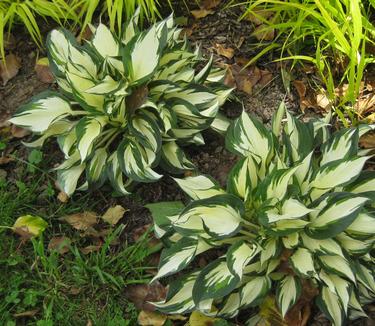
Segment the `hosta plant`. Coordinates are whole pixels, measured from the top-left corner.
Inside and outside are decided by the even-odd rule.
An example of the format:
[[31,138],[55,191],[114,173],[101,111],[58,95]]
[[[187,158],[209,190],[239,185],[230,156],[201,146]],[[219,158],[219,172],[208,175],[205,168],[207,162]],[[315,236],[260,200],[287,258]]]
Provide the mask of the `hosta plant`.
[[[233,317],[242,309],[259,306],[267,296],[274,296],[283,317],[299,299],[304,288],[315,288],[317,305],[335,325],[342,325],[346,316],[364,315],[361,306],[375,297],[374,260],[370,253],[374,245],[375,225],[374,209],[375,189],[375,171],[364,171],[364,166],[371,156],[368,151],[359,150],[358,138],[372,128],[368,126],[344,130],[331,134],[327,123],[320,120],[303,123],[286,111],[286,122],[282,123],[285,112],[282,105],[273,120],[272,128],[267,129],[260,122],[244,113],[229,128],[226,140],[227,148],[241,157],[229,174],[226,191],[209,177],[200,175],[175,180],[192,200],[185,206],[178,202],[147,205],[154,217],[156,235],[164,240],[166,246],[161,255],[158,273],[154,279],[167,278],[171,275],[178,273],[171,281],[166,301],[154,303],[160,311],[170,313],[185,313],[197,309],[207,314],[216,314],[226,317]],[[203,268],[199,268],[197,262],[202,257],[209,263]]]
[[61,29],[51,31],[47,43],[50,64],[61,92],[47,91],[33,98],[31,102],[21,107],[10,121],[15,124],[24,127],[41,136],[27,145],[32,147],[41,146],[47,138],[55,136],[66,160],[58,167],[58,182],[66,194],[71,195],[75,190],[80,176],[85,172],[87,182],[83,183],[81,189],[99,187],[108,179],[116,190],[124,194],[128,193],[127,185],[133,181],[150,182],[157,180],[162,176],[153,170],[159,163],[169,171],[176,172],[194,168],[179,145],[192,143],[201,145],[204,141],[200,132],[211,126],[216,129],[226,129],[225,120],[217,118],[218,110],[232,90],[221,84],[225,71],[212,68],[212,59],[200,66],[203,60],[199,48],[192,52],[186,39],[179,37],[180,31],[174,25],[172,16],[151,26],[148,30],[140,31],[137,25],[139,11],[126,25],[120,38],[115,37],[102,23],[95,30],[91,40],[80,46],[68,31]]

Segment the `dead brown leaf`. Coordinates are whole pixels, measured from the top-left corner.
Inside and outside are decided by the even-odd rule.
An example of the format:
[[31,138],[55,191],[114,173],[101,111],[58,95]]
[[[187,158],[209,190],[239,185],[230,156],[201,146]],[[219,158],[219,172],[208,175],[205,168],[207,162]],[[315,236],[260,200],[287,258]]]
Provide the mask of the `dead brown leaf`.
[[253,66],[243,69],[237,64],[233,64],[235,65],[230,66],[230,68],[234,77],[238,89],[250,95],[252,94],[253,87],[259,82],[262,77],[262,75],[260,69],[255,66]]
[[48,245],[48,250],[53,251],[57,251],[58,253],[63,255],[64,254],[68,252],[69,252],[69,248],[71,243],[71,239],[67,237],[62,236],[60,237],[52,237]]
[[148,302],[154,302],[161,301],[165,300],[167,292],[167,288],[162,285],[158,280],[150,284],[139,284],[126,286],[125,293],[126,298],[132,302],[138,310],[153,311],[155,310],[155,307]]
[[35,67],[35,71],[38,78],[41,82],[49,84],[54,82],[54,77],[50,68],[48,58],[46,57],[42,58],[40,58],[36,63]]
[[332,104],[330,100],[328,99],[327,94],[326,94],[323,92],[319,92],[316,96],[316,102],[318,106],[326,111],[328,111],[332,108]]
[[250,21],[256,25],[261,25],[264,21],[264,19],[267,19],[273,15],[273,12],[268,10],[264,10],[260,9],[261,10],[254,10],[248,13],[245,17],[246,20]]
[[231,69],[229,67],[226,71],[226,74],[224,80],[224,84],[229,87],[236,87],[236,82]]
[[221,2],[221,0],[202,0],[199,5],[200,5],[201,8],[209,10],[210,9],[212,9],[218,6]]
[[209,15],[214,13],[214,11],[212,10],[202,9],[198,9],[196,10],[192,10],[191,13],[195,19],[200,19],[205,17]]
[[19,127],[15,125],[12,125],[11,128],[11,135],[16,138],[23,138],[31,133],[30,131],[24,128]]
[[31,310],[20,313],[13,314],[13,317],[17,318],[32,317],[36,315],[38,313],[39,309],[33,309],[35,310]]
[[293,82],[293,86],[294,86],[298,94],[300,101],[303,101],[305,98],[307,89],[305,83],[301,80],[294,80]]
[[160,326],[164,325],[164,324],[167,319],[167,315],[162,314],[157,312],[149,311],[145,311],[143,310],[139,313],[138,318],[138,324],[141,326]]
[[69,197],[65,192],[61,191],[60,191],[57,197],[58,200],[62,203],[67,203],[69,199]]
[[354,106],[354,108],[358,114],[362,115],[370,111],[374,108],[375,104],[375,94],[371,93],[369,95],[363,96],[359,98],[358,99]]
[[234,55],[234,49],[232,48],[227,48],[222,45],[217,43],[215,46],[216,50],[216,52],[220,55],[225,57],[229,59],[232,59]]
[[0,159],[0,166],[3,165],[5,165],[9,163],[10,162],[14,161],[14,159],[10,157],[6,156],[1,156]]
[[123,216],[126,211],[129,211],[120,205],[116,205],[116,206],[108,208],[108,209],[104,214],[102,217],[103,220],[108,223],[112,225],[116,225],[118,222]]
[[19,69],[21,66],[21,59],[17,56],[13,54],[8,54],[5,58],[5,60],[0,61],[0,76],[3,82],[4,87],[7,84],[9,80],[15,77],[18,73]]
[[73,214],[66,216],[62,217],[60,220],[64,221],[71,225],[74,228],[78,230],[86,230],[90,227],[91,227],[97,223],[97,215],[93,212],[88,211],[86,212]]
[[264,24],[257,26],[254,31],[253,34],[259,41],[271,41],[274,39],[275,35],[275,29],[271,28]]
[[266,69],[262,70],[260,70],[261,77],[259,81],[258,80],[258,84],[262,86],[263,87],[267,85],[272,81],[273,77],[272,72]]
[[86,255],[93,252],[98,252],[102,246],[102,244],[98,244],[100,245],[90,245],[85,247],[81,249],[81,252]]
[[363,148],[367,149],[371,149],[375,148],[375,132],[369,132],[362,136],[359,141],[359,145]]

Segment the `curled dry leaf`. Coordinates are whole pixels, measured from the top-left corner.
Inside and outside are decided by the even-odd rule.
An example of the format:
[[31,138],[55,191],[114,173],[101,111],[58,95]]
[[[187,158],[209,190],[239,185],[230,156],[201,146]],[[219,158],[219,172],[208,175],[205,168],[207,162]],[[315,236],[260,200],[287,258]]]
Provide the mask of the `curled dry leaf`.
[[118,222],[123,216],[126,211],[129,211],[120,205],[116,205],[116,206],[108,208],[108,209],[104,214],[102,217],[103,220],[108,223],[112,225],[116,225]]
[[41,82],[49,84],[54,82],[54,77],[49,66],[49,62],[47,57],[43,57],[45,58],[40,58],[36,63],[35,67],[35,71],[38,78]]
[[78,230],[86,230],[90,227],[91,227],[97,223],[97,215],[93,212],[88,211],[86,212],[73,214],[60,218],[60,220],[64,221],[71,225],[74,228]]
[[57,197],[58,200],[62,203],[67,203],[69,199],[69,197],[65,192],[61,191],[60,191]]
[[68,252],[71,244],[71,239],[67,237],[62,236],[60,237],[52,237],[48,245],[48,250],[52,251],[56,251],[60,254],[64,254]]
[[238,65],[239,64],[235,64],[230,67],[230,68],[234,77],[238,89],[250,95],[252,94],[253,87],[261,80],[262,76],[260,69],[255,66],[252,66],[248,68],[243,68]]
[[272,81],[273,77],[272,72],[266,69],[262,70],[260,70],[261,77],[259,81],[258,82],[259,85],[263,87],[270,83]]
[[307,89],[305,83],[301,80],[294,80],[293,82],[293,86],[294,86],[298,94],[300,101],[303,101],[305,98]]
[[199,9],[197,10],[192,10],[191,13],[195,19],[200,19],[205,17],[209,15],[214,13],[214,11],[212,10],[203,9]]
[[143,310],[139,313],[138,318],[138,324],[141,326],[163,326],[167,319],[167,316],[163,314],[157,312],[149,311],[145,311]]
[[138,284],[126,286],[125,293],[126,298],[132,302],[138,310],[154,311],[155,307],[148,302],[156,302],[165,300],[167,292],[167,288],[163,286],[160,282],[156,281],[150,284]]
[[3,82],[4,87],[7,83],[8,83],[8,81],[17,75],[20,67],[21,67],[21,59],[17,56],[13,54],[10,54],[5,57],[5,60],[0,61],[0,76]]
[[321,92],[316,95],[316,102],[318,106],[326,111],[328,111],[332,108],[332,104],[330,100],[329,100],[327,96],[324,92]]
[[102,246],[102,244],[97,244],[99,245],[90,245],[85,247],[81,249],[81,252],[86,255],[91,253],[94,252],[98,252]]
[[18,318],[32,317],[36,315],[38,313],[39,309],[33,309],[35,310],[31,310],[19,313],[13,314],[13,317]]
[[234,55],[234,49],[232,48],[227,48],[222,45],[217,43],[215,46],[216,52],[220,55],[225,57],[229,59],[232,59]]
[[12,125],[11,128],[11,135],[15,138],[23,138],[32,133],[29,130],[19,127],[15,125]]

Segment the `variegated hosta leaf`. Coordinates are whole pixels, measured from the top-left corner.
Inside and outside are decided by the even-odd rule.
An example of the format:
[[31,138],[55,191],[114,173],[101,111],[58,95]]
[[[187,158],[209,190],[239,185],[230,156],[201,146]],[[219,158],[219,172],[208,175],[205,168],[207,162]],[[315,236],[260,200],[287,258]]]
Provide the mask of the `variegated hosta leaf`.
[[346,195],[344,196],[334,196],[328,201],[328,205],[324,208],[308,226],[307,232],[311,237],[319,239],[330,238],[342,232],[355,220],[362,208],[369,199],[365,197],[355,197]]
[[319,307],[324,313],[332,322],[334,326],[339,326],[343,324],[344,316],[344,311],[339,298],[337,294],[331,291],[328,286],[323,286],[320,291],[320,294],[317,300],[317,303]]
[[375,197],[375,172],[373,171],[363,171],[356,180],[352,183],[345,187],[345,191],[347,191],[356,194],[363,194],[364,196],[368,196],[372,199],[374,199]]
[[106,175],[105,172],[105,167],[108,155],[107,150],[104,148],[98,148],[94,153],[94,154],[88,166],[87,173],[87,179],[91,185],[101,185],[105,180]]
[[358,148],[358,129],[351,129],[345,130],[338,132],[322,146],[322,159],[319,166],[323,166],[326,164],[334,161],[343,159],[348,158],[357,154]]
[[291,275],[286,275],[280,282],[277,291],[277,301],[280,308],[283,316],[286,314],[290,307],[294,305],[300,296],[301,292],[301,283],[298,278]]
[[273,149],[272,138],[270,134],[266,129],[259,121],[243,112],[240,118],[233,123],[229,129],[226,139],[226,145],[229,150],[244,156],[251,155],[257,163],[264,167],[269,158],[273,153]]
[[194,309],[195,305],[193,301],[193,288],[196,282],[197,274],[196,272],[185,277],[179,279],[175,281],[170,284],[167,296],[165,302],[154,302],[153,305],[160,311],[164,313],[168,313],[183,314],[190,312]]
[[332,239],[321,239],[317,240],[310,237],[304,233],[301,233],[302,243],[305,247],[311,251],[311,252],[320,254],[322,253],[338,255],[344,257],[342,250],[338,242]]
[[258,248],[255,244],[250,245],[243,241],[238,241],[231,246],[228,250],[227,255],[227,263],[228,267],[232,274],[238,276],[241,280],[242,278],[244,268],[255,256],[258,252]]
[[121,170],[118,158],[117,153],[115,152],[108,158],[106,168],[107,175],[110,182],[116,191],[124,195],[127,195],[131,193],[125,188],[129,185],[129,181],[125,183],[124,183],[122,170]]
[[315,199],[327,192],[331,189],[340,186],[345,185],[351,182],[356,178],[357,178],[362,170],[365,163],[370,157],[367,156],[363,157],[353,157],[349,159],[343,159],[328,163],[321,167],[317,172],[314,179],[311,183],[311,187],[314,188],[311,194],[312,198]]
[[207,176],[201,175],[189,177],[182,179],[174,179],[182,190],[190,197],[194,200],[209,198],[216,195],[225,194],[225,191],[211,178]]
[[173,227],[180,232],[186,234],[198,234],[207,233],[215,237],[226,237],[232,235],[240,229],[242,221],[242,216],[244,212],[244,207],[242,201],[231,195],[224,194],[222,195],[217,195],[213,197],[194,201],[185,208],[177,220],[173,221]]
[[213,262],[207,265],[199,274],[194,285],[193,290],[193,299],[195,304],[197,305],[201,302],[204,302],[205,300],[221,298],[228,294],[235,289],[241,279],[237,275],[233,275],[227,264],[227,262],[223,259],[218,259]]
[[257,276],[259,277],[254,277],[249,280],[240,291],[240,298],[241,298],[240,302],[241,306],[255,306],[261,303],[261,302],[269,292],[271,288],[271,279],[267,276]]
[[350,280],[354,283],[356,282],[354,274],[350,266],[350,263],[344,258],[340,256],[334,255],[320,255],[319,259],[324,269],[331,272],[344,277]]
[[365,237],[365,238],[375,234],[375,218],[374,216],[369,214],[370,213],[362,212],[364,213],[359,213],[355,220],[350,224],[346,230],[349,234],[354,236],[361,237]]
[[30,130],[37,133],[45,132],[51,124],[56,122],[66,117],[74,114],[69,101],[68,101],[58,94],[48,91],[34,97],[31,102],[19,108],[14,116],[9,121],[12,123]]
[[238,196],[244,199],[246,199],[256,187],[258,183],[258,177],[257,173],[258,169],[258,166],[252,156],[248,156],[239,160],[236,164],[232,169],[228,177],[228,184],[227,188],[228,192]]
[[77,147],[81,157],[81,161],[85,161],[85,160],[90,154],[95,141],[99,136],[101,134],[102,130],[106,123],[105,117],[90,118],[86,118],[81,119],[77,125],[75,131],[76,129],[77,141]]
[[76,165],[64,170],[64,169],[58,171],[57,178],[57,182],[63,191],[69,196],[73,194],[77,187],[78,180],[85,168],[85,164],[80,164],[82,165]]
[[151,169],[151,164],[154,162],[148,162],[146,150],[138,143],[130,139],[124,139],[119,146],[117,153],[120,166],[121,170],[130,178],[136,181],[143,182],[150,182],[155,181],[163,177]]
[[[119,36],[113,34],[105,25],[91,26],[93,37],[81,46],[69,31],[62,29],[54,30],[48,35],[47,45],[50,65],[62,95],[51,92],[43,93],[21,108],[10,122],[42,135],[29,146],[41,146],[48,137],[56,137],[67,162],[60,165],[59,170],[65,170],[83,163],[87,164],[86,179],[95,178],[84,183],[86,188],[92,185],[100,186],[107,177],[116,190],[124,195],[128,193],[127,186],[133,182],[154,182],[162,177],[153,170],[159,163],[167,172],[178,173],[195,168],[179,146],[185,144],[205,144],[201,132],[211,126],[218,114],[219,108],[233,90],[223,84],[224,69],[213,69],[213,58],[209,60],[199,73],[196,69],[197,63],[203,61],[200,51],[192,51],[186,39],[179,39],[180,30],[173,25],[175,19],[171,16],[143,31],[137,26],[139,11],[125,25]],[[222,132],[228,127],[229,121],[222,117],[216,125]],[[104,157],[95,154],[101,147],[107,151]],[[98,162],[106,167],[106,175],[98,170]]]
[[165,235],[168,231],[172,229],[172,226],[168,217],[173,216],[178,216],[185,207],[182,202],[177,201],[175,202],[162,202],[150,204],[145,205],[151,212],[153,218],[155,229],[156,236],[160,238]]
[[188,159],[183,151],[173,140],[162,145],[162,159],[161,164],[165,170],[174,171],[172,172],[180,173],[185,170],[190,170],[195,168],[192,162]]
[[304,248],[299,248],[290,258],[290,262],[293,268],[298,274],[309,277],[315,275],[315,271],[314,262],[312,255],[310,251]]
[[175,243],[169,248],[164,249],[161,254],[159,266],[157,275],[152,279],[154,280],[180,271],[184,268],[194,259],[198,246],[198,238],[193,238],[185,237]]

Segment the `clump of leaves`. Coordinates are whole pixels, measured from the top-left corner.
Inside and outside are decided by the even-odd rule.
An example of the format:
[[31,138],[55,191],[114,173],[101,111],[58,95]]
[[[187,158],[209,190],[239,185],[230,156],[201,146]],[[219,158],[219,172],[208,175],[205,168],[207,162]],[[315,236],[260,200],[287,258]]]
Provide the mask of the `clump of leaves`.
[[102,23],[96,28],[92,40],[81,47],[68,31],[61,29],[52,31],[47,40],[50,63],[61,92],[45,92],[33,98],[31,102],[21,107],[10,121],[43,136],[26,145],[33,147],[40,147],[48,137],[56,137],[66,161],[58,167],[58,182],[66,194],[71,195],[75,190],[81,174],[86,171],[86,181],[80,189],[99,187],[108,179],[116,190],[124,195],[128,193],[127,187],[132,181],[143,182],[154,182],[163,176],[152,169],[159,164],[175,173],[194,168],[178,144],[204,144],[201,131],[213,125],[217,129],[228,127],[222,119],[216,120],[219,108],[232,91],[221,83],[225,72],[219,69],[212,69],[212,57],[199,72],[195,68],[202,60],[199,48],[192,52],[186,39],[179,38],[180,30],[175,27],[172,16],[152,26],[147,31],[140,31],[137,25],[139,11],[128,22],[120,38],[115,37]]
[[[283,317],[300,297],[302,285],[315,288],[317,293],[317,305],[335,325],[342,325],[346,316],[364,316],[362,305],[375,297],[375,285],[373,267],[374,261],[369,251],[374,247],[375,224],[374,211],[375,185],[375,171],[363,171],[364,164],[371,156],[368,151],[358,150],[358,138],[372,127],[366,126],[342,130],[331,135],[328,124],[321,120],[301,122],[286,111],[286,124],[281,123],[286,109],[282,105],[274,117],[271,131],[263,126],[260,122],[244,113],[231,125],[226,138],[226,147],[241,157],[229,174],[227,189],[223,189],[208,177],[201,175],[176,180],[179,185],[193,200],[184,208],[181,203],[173,203],[167,213],[163,214],[162,207],[155,204],[147,206],[153,214],[157,236],[164,239],[167,246],[162,253],[156,280],[179,272],[183,276],[172,282],[166,301],[154,304],[163,312],[174,313],[184,313],[197,309],[207,314],[216,314],[227,317],[234,317],[241,309],[260,305],[267,295],[275,295]],[[183,272],[198,257],[210,250],[209,264],[202,269]]]

